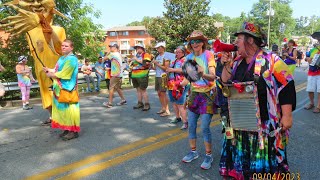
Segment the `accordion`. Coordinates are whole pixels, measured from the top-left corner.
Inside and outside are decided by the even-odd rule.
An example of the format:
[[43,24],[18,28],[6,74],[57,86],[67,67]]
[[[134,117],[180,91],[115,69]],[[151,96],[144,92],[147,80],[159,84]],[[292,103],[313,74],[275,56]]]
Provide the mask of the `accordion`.
[[250,131],[257,132],[258,130],[256,113],[257,113],[258,104],[256,103],[255,98],[257,95],[257,88],[252,80],[251,82],[247,82],[233,83],[232,85],[228,85],[229,92],[228,101],[229,113],[230,123],[230,127],[234,129],[235,130]]

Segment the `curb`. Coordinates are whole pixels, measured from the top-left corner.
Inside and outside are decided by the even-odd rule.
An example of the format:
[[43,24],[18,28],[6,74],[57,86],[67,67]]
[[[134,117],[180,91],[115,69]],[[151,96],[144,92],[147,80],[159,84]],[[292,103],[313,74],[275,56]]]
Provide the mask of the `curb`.
[[[5,101],[0,101],[0,109],[4,108],[17,107],[22,106],[21,103],[22,103],[21,100],[7,100]],[[103,89],[99,93],[97,92],[87,93],[83,93],[79,92],[79,96],[82,97],[92,96],[93,95],[99,96],[103,95],[102,96],[106,95],[107,98],[108,96],[108,91]],[[41,104],[42,101],[40,97],[39,98],[35,98],[29,99],[30,104]]]

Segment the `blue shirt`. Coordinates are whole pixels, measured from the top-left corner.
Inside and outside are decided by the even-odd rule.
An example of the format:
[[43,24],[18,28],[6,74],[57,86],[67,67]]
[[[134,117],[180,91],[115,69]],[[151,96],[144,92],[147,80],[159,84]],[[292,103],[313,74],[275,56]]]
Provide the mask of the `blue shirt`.
[[95,70],[102,74],[103,76],[105,72],[104,67],[104,62],[98,63],[100,62],[96,62],[95,65]]

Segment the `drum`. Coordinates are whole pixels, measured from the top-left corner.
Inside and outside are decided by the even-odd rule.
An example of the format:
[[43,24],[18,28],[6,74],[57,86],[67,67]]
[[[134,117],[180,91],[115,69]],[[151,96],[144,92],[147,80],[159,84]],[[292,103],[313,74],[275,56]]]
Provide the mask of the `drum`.
[[258,130],[256,113],[257,113],[258,104],[256,104],[255,99],[257,95],[257,88],[252,80],[249,82],[233,83],[232,85],[228,85],[229,90],[230,94],[228,98],[229,113],[230,123],[230,127],[234,129],[235,130],[248,131],[252,131],[257,132]]
[[189,82],[195,82],[199,80],[200,80],[201,77],[198,72],[198,63],[197,65],[196,61],[192,60],[187,60],[182,67],[182,71],[185,78],[189,80]]

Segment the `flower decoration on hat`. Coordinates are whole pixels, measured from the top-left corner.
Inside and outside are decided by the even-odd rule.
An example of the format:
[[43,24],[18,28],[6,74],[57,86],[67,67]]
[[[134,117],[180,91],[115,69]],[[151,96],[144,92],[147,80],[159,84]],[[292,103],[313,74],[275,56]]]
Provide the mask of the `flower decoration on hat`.
[[264,32],[263,34],[261,27],[252,23],[248,22],[244,22],[242,25],[241,29],[233,35],[237,36],[239,34],[248,34],[254,37],[259,38],[262,42],[261,47],[266,45],[266,36]]

